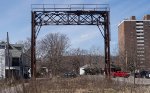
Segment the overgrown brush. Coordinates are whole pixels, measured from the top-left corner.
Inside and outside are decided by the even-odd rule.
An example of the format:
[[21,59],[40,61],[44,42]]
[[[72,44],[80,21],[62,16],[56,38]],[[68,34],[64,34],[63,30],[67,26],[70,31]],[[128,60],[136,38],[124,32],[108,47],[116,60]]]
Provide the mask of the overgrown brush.
[[[88,75],[90,76],[85,76],[74,78],[68,78],[54,77],[50,79],[45,79],[29,80],[29,81],[27,84],[26,82],[22,80],[22,82],[18,83],[17,84],[12,86],[8,86],[6,87],[5,83],[2,81],[0,84],[2,86],[1,89],[2,92],[0,93],[150,93],[150,91],[149,86],[144,86],[146,87],[140,86],[133,87],[133,85],[124,82],[108,80],[94,75],[92,76]],[[3,82],[4,84],[2,85],[1,83]]]

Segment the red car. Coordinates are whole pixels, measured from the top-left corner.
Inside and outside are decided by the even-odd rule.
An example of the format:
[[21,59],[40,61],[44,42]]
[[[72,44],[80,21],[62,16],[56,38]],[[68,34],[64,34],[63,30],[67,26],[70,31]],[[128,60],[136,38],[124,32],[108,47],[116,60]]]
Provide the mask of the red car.
[[117,77],[123,77],[127,78],[131,75],[129,73],[121,71],[116,71],[118,72],[113,72],[112,75],[114,78]]

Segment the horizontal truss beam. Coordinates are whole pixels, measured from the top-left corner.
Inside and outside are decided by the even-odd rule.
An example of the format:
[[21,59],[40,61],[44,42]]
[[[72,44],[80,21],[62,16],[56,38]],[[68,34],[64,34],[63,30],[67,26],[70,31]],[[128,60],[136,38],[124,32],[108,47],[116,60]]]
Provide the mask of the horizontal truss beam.
[[37,26],[52,25],[95,25],[100,24],[104,25],[105,23],[104,17],[107,13],[109,11],[60,11],[62,12],[58,11],[36,11],[36,12],[34,11],[35,18],[34,22],[35,20],[35,25]]

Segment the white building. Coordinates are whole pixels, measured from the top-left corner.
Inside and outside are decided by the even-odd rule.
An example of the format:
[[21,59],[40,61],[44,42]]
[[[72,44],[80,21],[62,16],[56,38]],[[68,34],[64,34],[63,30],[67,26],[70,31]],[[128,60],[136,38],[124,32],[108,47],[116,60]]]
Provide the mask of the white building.
[[90,65],[85,65],[81,67],[80,68],[79,74],[81,75],[85,75],[85,69]]
[[129,69],[134,66],[133,65],[137,67],[135,68],[140,70],[145,69],[150,69],[150,15],[145,15],[142,20],[137,20],[135,16],[131,16],[131,18],[127,20],[123,20],[118,26],[118,32],[119,48],[119,53],[125,57],[126,57],[126,69]]
[[0,78],[5,78],[5,49],[1,49],[1,45],[0,47]]
[[30,60],[26,60],[29,58],[25,58],[23,51],[23,45],[19,44],[10,44],[9,47],[9,56],[7,50],[5,47],[6,45],[5,43],[1,43],[0,46],[0,78],[6,78],[8,77],[19,78],[24,76],[24,73],[28,72],[24,70],[27,69],[25,68],[30,66],[26,66],[25,62],[26,63],[30,63],[25,61],[29,61]]

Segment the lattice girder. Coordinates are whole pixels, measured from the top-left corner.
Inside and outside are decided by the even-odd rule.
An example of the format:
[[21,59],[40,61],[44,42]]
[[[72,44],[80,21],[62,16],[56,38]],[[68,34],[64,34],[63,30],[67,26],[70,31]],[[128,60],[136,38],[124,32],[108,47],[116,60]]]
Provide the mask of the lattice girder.
[[[103,24],[105,23],[103,15],[104,16],[107,12],[105,11],[43,11],[45,12],[41,11],[36,12],[38,11],[34,12],[35,14],[35,25],[37,26],[52,25],[92,25]],[[100,21],[97,21],[98,20]]]

